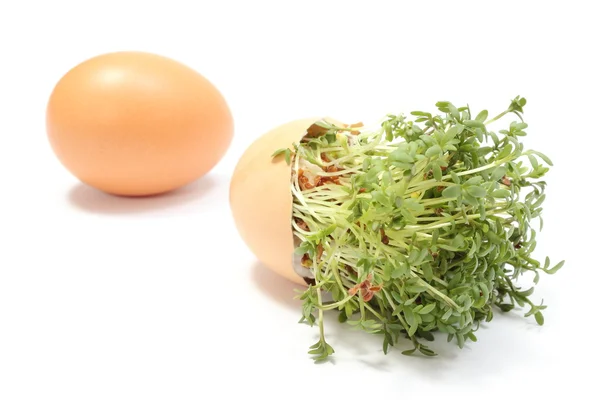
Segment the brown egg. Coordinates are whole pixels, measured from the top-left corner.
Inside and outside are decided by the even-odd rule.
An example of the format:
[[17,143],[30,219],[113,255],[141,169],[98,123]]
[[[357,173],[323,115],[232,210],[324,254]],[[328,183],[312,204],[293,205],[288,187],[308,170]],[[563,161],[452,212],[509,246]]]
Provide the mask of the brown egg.
[[299,142],[307,133],[308,128],[321,119],[334,123],[340,123],[330,118],[308,118],[292,121],[279,126],[260,137],[249,146],[236,165],[230,184],[230,206],[237,229],[242,239],[257,258],[266,266],[281,276],[301,285],[306,285],[305,281],[294,269],[294,239],[291,221],[293,200],[291,188],[292,167],[286,163],[284,157],[272,157],[273,152],[281,148],[292,148],[293,144]]
[[100,190],[117,195],[136,196],[160,194],[188,184],[209,172],[222,158],[230,145],[233,135],[233,119],[224,97],[212,83],[192,68],[164,56],[142,52],[113,52],[88,59],[67,72],[58,82],[51,93],[47,107],[47,135],[53,150],[62,164],[81,181]]

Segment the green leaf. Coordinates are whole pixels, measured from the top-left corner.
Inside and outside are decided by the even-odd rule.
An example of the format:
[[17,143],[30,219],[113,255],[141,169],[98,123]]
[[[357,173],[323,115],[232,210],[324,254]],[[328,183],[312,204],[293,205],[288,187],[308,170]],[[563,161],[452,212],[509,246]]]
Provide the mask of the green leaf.
[[483,110],[476,116],[475,120],[481,122],[485,122],[488,116],[488,112],[487,110]]
[[507,170],[505,166],[497,166],[499,167],[495,168],[491,176],[491,180],[496,181],[500,179],[504,176],[506,175]]
[[457,108],[452,104],[450,103],[448,106],[448,107],[450,114],[455,120],[460,121],[460,113],[459,113]]
[[309,349],[315,349],[320,348],[322,347],[322,343],[323,342],[319,341],[309,347]]
[[394,150],[389,156],[390,160],[405,163],[412,163],[415,161],[414,158],[407,153],[406,150],[398,148],[399,149]]
[[410,286],[406,286],[405,288],[407,292],[415,294],[416,293],[421,293],[426,291],[427,289],[426,287],[418,285],[408,285]]
[[527,128],[528,126],[528,124],[523,122],[519,123],[515,123],[511,124],[513,129],[513,130],[518,131],[522,131],[522,130]]
[[438,355],[433,351],[431,350],[430,349],[420,345],[419,350],[422,354],[430,357]]
[[460,134],[460,131],[457,125],[453,125],[446,131],[443,137],[443,141],[446,143],[453,139],[459,134]]
[[[404,262],[399,262],[394,269],[391,274],[392,279],[397,279],[402,277],[408,274],[409,270],[409,269],[408,265]],[[395,292],[391,293],[395,295]],[[401,303],[401,300],[397,300],[400,301]]]
[[[433,279],[434,275],[433,270],[429,262],[421,265],[421,270],[422,268],[424,278],[428,281],[434,280]],[[423,249],[426,250],[428,249]]]
[[546,273],[551,275],[555,273],[562,268],[565,262],[565,260],[562,260],[552,268],[550,269],[546,269],[545,271]]
[[543,314],[539,311],[534,314],[534,317],[536,321],[539,325],[543,325],[544,323],[544,319]]
[[485,124],[481,121],[477,120],[466,120],[462,122],[465,126],[475,128],[485,128]]
[[518,294],[522,297],[527,297],[533,294],[535,288],[533,287],[530,288],[530,289],[523,291],[518,292]]
[[444,314],[441,319],[444,320],[448,320],[452,315],[453,311],[452,309],[448,309]]
[[502,149],[497,156],[498,161],[507,157],[513,152],[513,148],[511,144],[506,144]]
[[469,339],[474,342],[477,342],[478,339],[477,338],[473,332],[469,332],[466,334]]
[[379,191],[372,191],[371,194],[372,199],[383,205],[387,205],[390,203],[389,199],[386,195]]
[[478,199],[472,196],[467,192],[464,192],[462,195],[462,199],[464,204],[476,207],[478,206]]
[[434,303],[430,303],[422,308],[418,313],[421,314],[428,314],[434,309],[435,309],[436,304]]
[[407,198],[404,202],[404,206],[408,209],[415,212],[419,213],[424,211],[424,205],[419,202],[416,200],[411,198]]
[[283,148],[275,151],[271,156],[273,158],[275,158],[283,154],[285,160],[288,165],[290,165],[291,159],[291,150],[288,148]]
[[442,150],[440,146],[438,145],[433,145],[433,146],[427,149],[425,153],[425,156],[430,158],[436,156],[440,155],[442,152]]
[[407,355],[411,355],[417,350],[416,346],[415,348],[407,350],[402,351],[401,355],[402,354],[405,355],[409,356]]
[[384,354],[388,354],[388,348],[390,344],[390,340],[387,335],[384,337],[383,346],[383,350]]
[[409,336],[413,336],[415,334],[418,327],[418,323],[415,315],[410,307],[403,307],[403,312],[405,319],[409,326],[408,334]]
[[286,148],[282,148],[277,150],[273,153],[272,153],[271,157],[276,157],[282,154],[287,151],[289,151],[290,150]]
[[529,160],[533,169],[537,169],[539,164],[538,163],[537,158],[530,154],[529,153],[528,158]]
[[432,116],[431,114],[427,112],[417,111],[413,111],[412,110],[411,115],[417,116],[421,116],[431,118]]
[[[457,174],[453,171],[450,171],[450,174],[453,182],[458,185],[461,183],[460,179]],[[454,197],[456,196],[451,196]]]
[[464,190],[471,196],[472,196],[476,198],[480,198],[485,197],[487,193],[485,189],[483,187],[479,186],[469,186]]
[[334,223],[330,225],[327,228],[322,231],[321,235],[324,237],[326,237],[333,233],[337,227],[337,224]]
[[456,198],[460,195],[461,191],[461,187],[458,185],[453,185],[445,188],[442,192],[442,196],[446,198]]
[[458,333],[457,332],[456,336],[458,347],[462,349],[464,346],[464,336],[462,334]]
[[476,185],[480,184],[483,180],[484,179],[480,176],[479,175],[469,178],[465,183],[465,185]]
[[529,150],[529,152],[538,156],[547,164],[551,166],[553,166],[553,164],[549,157],[548,157],[544,154],[540,152],[532,150]]
[[434,164],[432,168],[433,172],[433,175],[435,180],[440,181],[442,180],[442,173],[441,168],[438,164]]
[[460,249],[464,246],[465,242],[464,236],[462,234],[458,233],[459,234],[456,234],[451,243],[454,248]]
[[497,189],[492,192],[492,196],[498,198],[505,198],[510,196],[511,194],[511,192],[509,190],[505,189]]
[[386,140],[391,141],[394,139],[392,128],[388,120],[383,123],[384,130],[386,134]]
[[346,313],[345,312],[341,312],[339,313],[338,314],[338,322],[343,323],[345,323],[348,319],[348,317]]

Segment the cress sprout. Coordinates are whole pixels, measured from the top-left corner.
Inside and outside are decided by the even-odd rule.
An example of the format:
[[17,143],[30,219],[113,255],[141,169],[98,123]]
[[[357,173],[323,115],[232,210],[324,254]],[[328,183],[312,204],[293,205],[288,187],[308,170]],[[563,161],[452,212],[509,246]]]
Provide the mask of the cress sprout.
[[[548,258],[542,263],[532,255],[536,245],[536,229],[531,225],[536,218],[542,230],[542,206],[546,182],[542,180],[552,163],[543,153],[525,149],[519,138],[526,135],[523,117],[524,98],[516,97],[505,111],[490,120],[485,110],[473,116],[469,107],[456,107],[450,102],[436,102],[438,114],[414,110],[410,115],[388,115],[376,129],[368,129],[359,124],[339,126],[321,120],[310,128],[307,135],[291,149],[279,149],[272,156],[284,155],[292,170],[291,189],[293,197],[292,223],[300,264],[310,285],[297,296],[303,301],[302,321],[319,327],[321,339],[308,350],[318,360],[325,359],[335,351],[326,341],[323,316],[325,312],[339,311],[339,320],[371,333],[381,334],[385,353],[404,336],[414,345],[403,354],[418,352],[428,356],[437,354],[423,341],[433,341],[432,331],[443,332],[461,348],[467,340],[477,341],[475,332],[482,321],[489,322],[493,317],[494,307],[507,312],[516,307],[528,307],[524,316],[533,316],[540,326],[544,321],[542,312],[547,306],[530,301],[533,288],[521,289],[516,279],[526,271],[533,273],[535,285],[541,272],[552,274],[562,267],[564,260],[552,267]],[[519,117],[497,132],[489,128],[510,114]]]

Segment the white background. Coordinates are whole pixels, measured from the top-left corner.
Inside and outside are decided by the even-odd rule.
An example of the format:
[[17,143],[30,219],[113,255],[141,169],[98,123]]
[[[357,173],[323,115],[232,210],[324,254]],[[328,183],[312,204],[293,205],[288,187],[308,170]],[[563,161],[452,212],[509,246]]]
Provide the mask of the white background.
[[[444,1],[295,1],[42,1],[0,1],[0,399],[187,399],[256,396],[263,399],[295,398],[525,398],[529,395],[580,395],[596,391],[598,364],[598,201],[599,27],[593,1]],[[333,363],[315,366],[305,351],[316,341],[317,330],[298,323],[301,305],[292,299],[294,287],[261,267],[236,234],[228,206],[228,182],[236,162],[246,147],[263,132],[291,119],[317,115],[369,122],[388,114],[432,107],[439,99],[500,112],[516,94],[528,98],[525,115],[530,126],[525,144],[549,155],[555,164],[547,178],[549,188],[536,255],[567,263],[558,275],[543,276],[533,298],[547,303],[546,324],[540,328],[520,313],[497,317],[478,333],[479,341],[460,351],[440,337],[433,345],[441,354],[435,359],[382,354],[380,340],[328,322],[328,336],[337,353]],[[58,162],[47,143],[44,121],[46,101],[55,82],[70,68],[89,57],[114,50],[144,50],[170,56],[198,70],[220,88],[234,113],[236,128],[234,141],[219,165],[200,181],[170,195],[149,199],[122,199],[106,196],[78,183]]]

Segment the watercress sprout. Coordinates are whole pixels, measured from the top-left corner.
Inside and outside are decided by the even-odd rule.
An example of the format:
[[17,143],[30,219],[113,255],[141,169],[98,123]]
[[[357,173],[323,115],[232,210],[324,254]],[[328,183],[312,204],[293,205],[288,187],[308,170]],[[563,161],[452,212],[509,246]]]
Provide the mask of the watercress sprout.
[[[536,245],[535,219],[541,219],[546,183],[543,178],[553,164],[547,156],[535,150],[525,149],[520,139],[528,127],[523,118],[525,99],[517,96],[504,111],[489,120],[487,109],[473,115],[469,106],[458,107],[447,101],[436,102],[437,112],[411,111],[410,116],[389,114],[375,130],[359,126],[338,126],[323,122],[315,124],[313,131],[291,149],[277,150],[273,156],[283,155],[292,168],[293,232],[298,242],[297,253],[303,255],[301,265],[311,274],[310,285],[297,296],[303,301],[302,322],[319,325],[320,337],[308,352],[323,361],[335,352],[327,342],[323,317],[325,312],[338,312],[340,321],[371,333],[381,335],[385,354],[403,337],[413,344],[405,354],[437,355],[425,342],[433,341],[433,332],[443,332],[462,349],[467,340],[475,341],[478,325],[492,320],[495,308],[506,312],[526,306],[525,316],[532,316],[541,326],[544,322],[543,311],[547,305],[529,300],[535,288],[520,288],[516,281],[527,270],[534,275],[533,283],[538,284],[540,272],[553,274],[563,266],[564,260],[552,267],[548,258],[542,263],[532,255]],[[518,117],[497,131],[491,127],[511,115]]]

